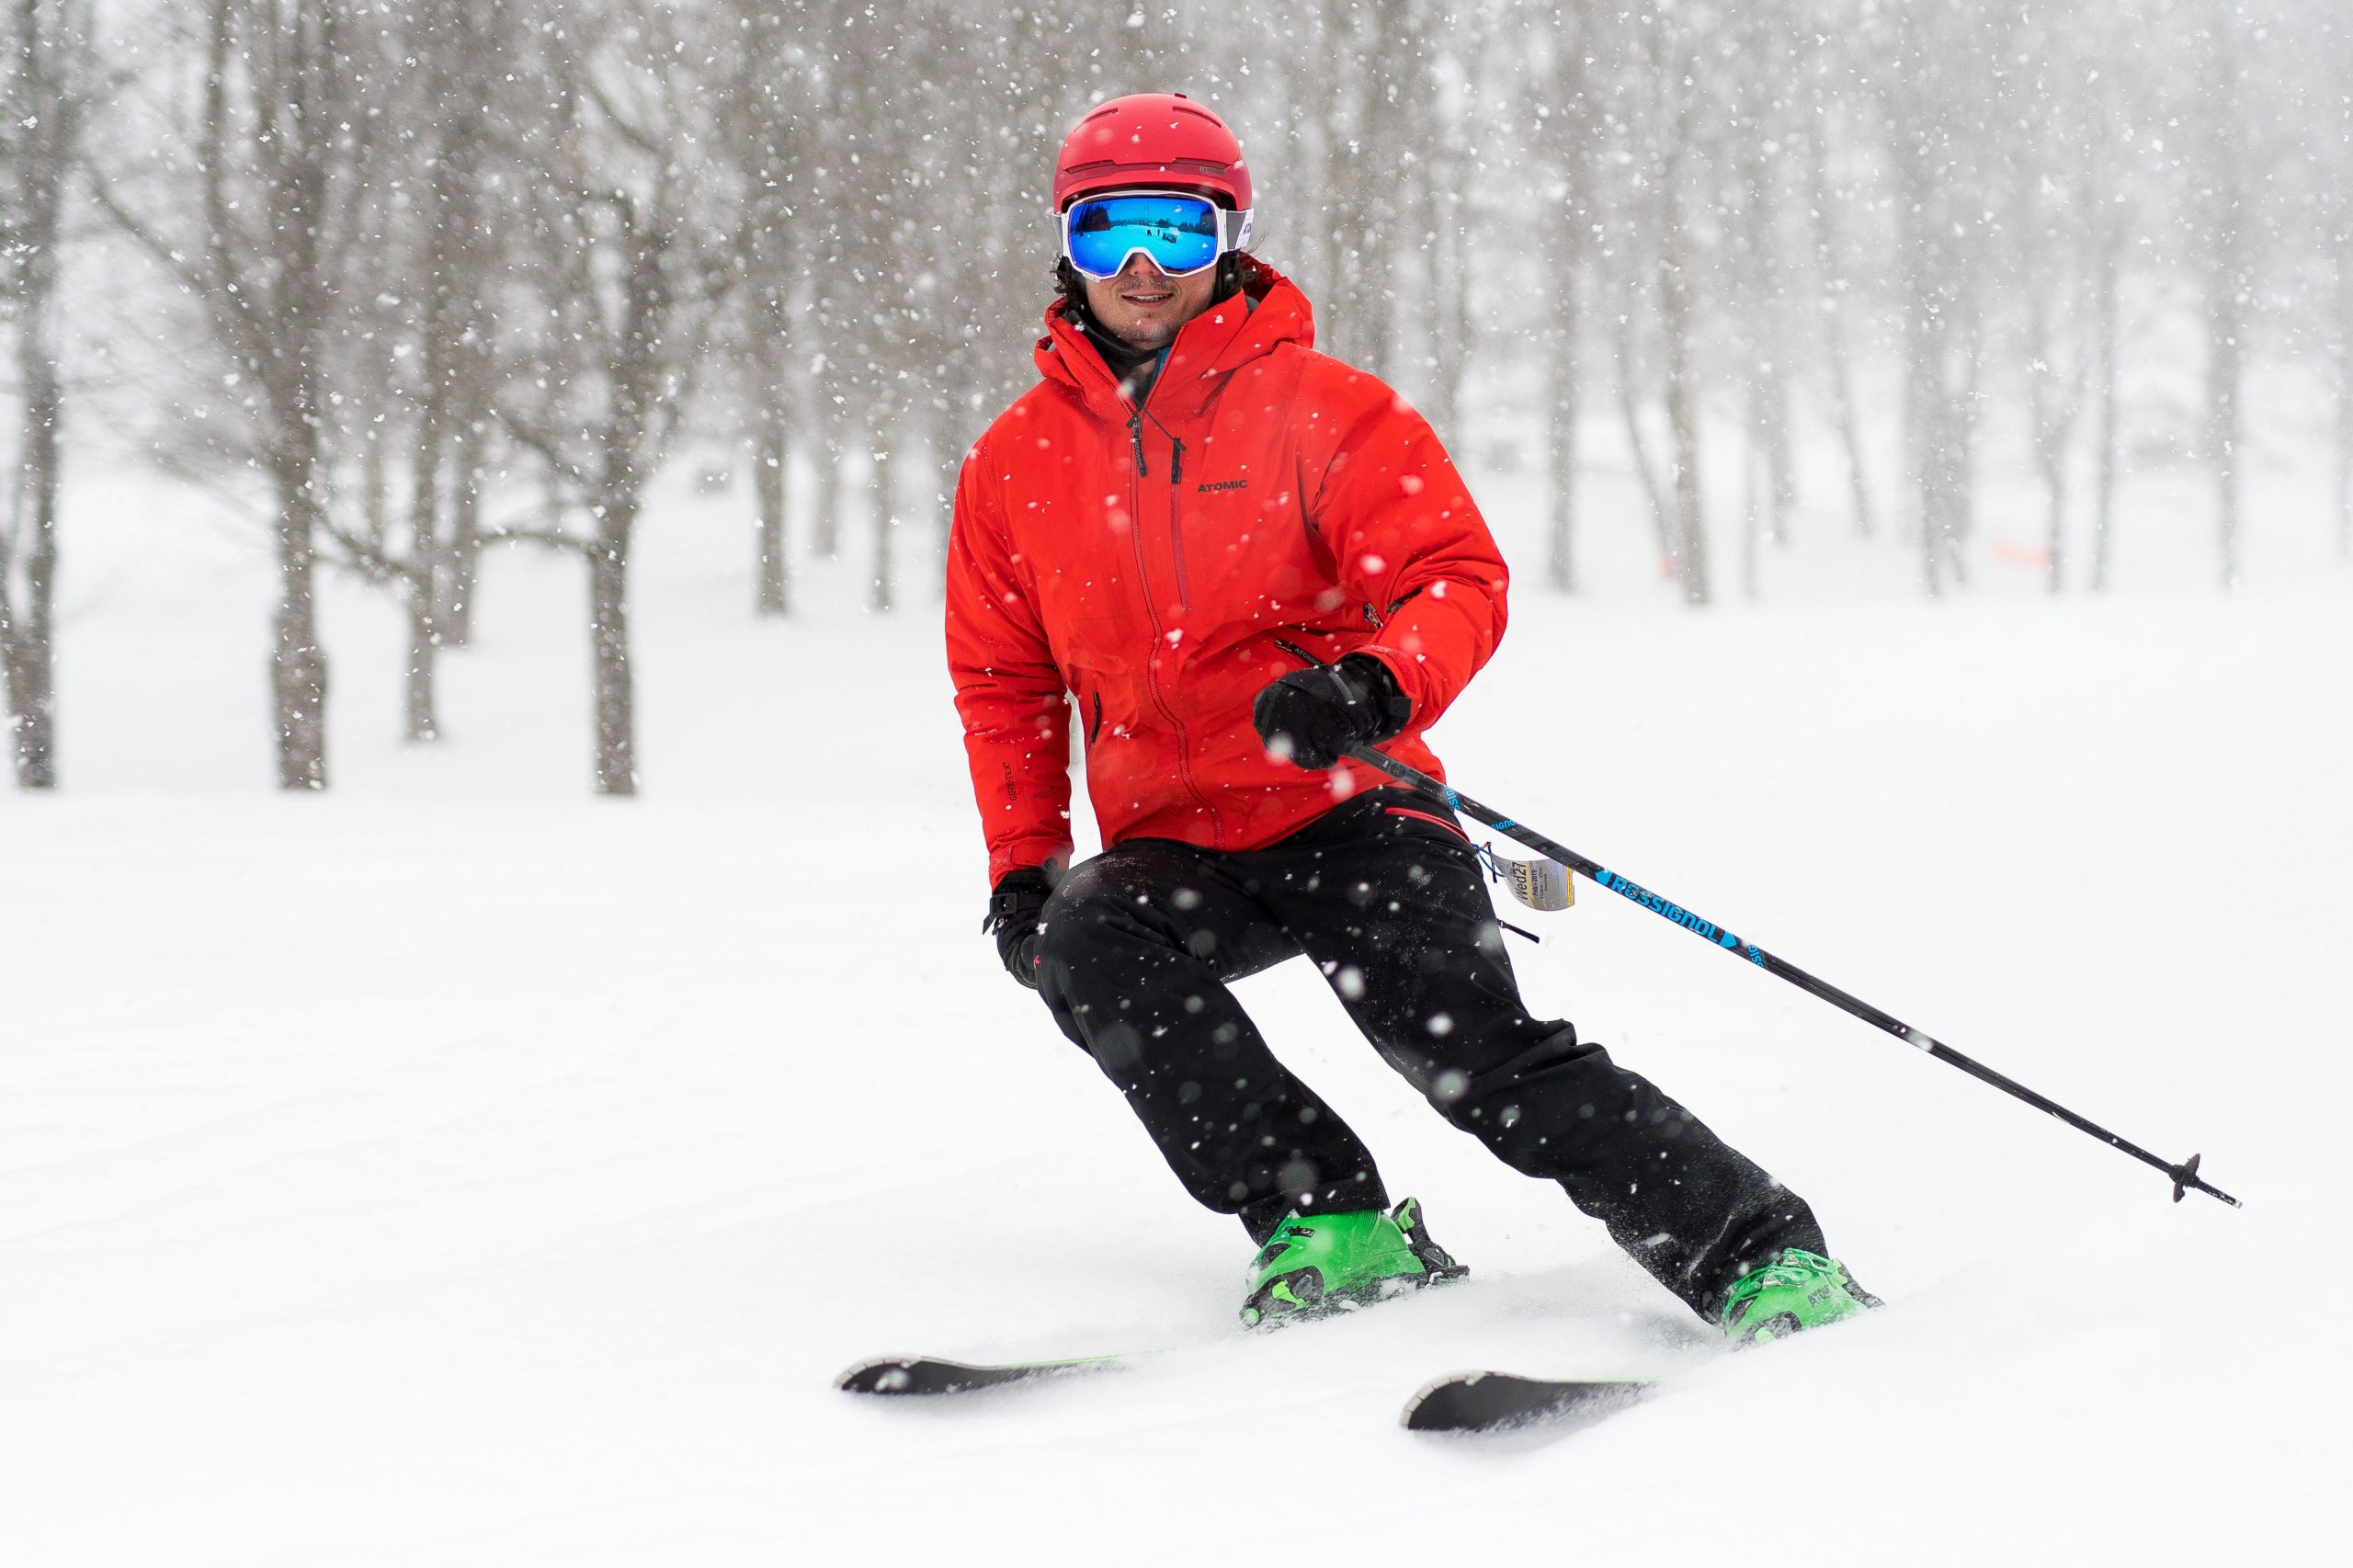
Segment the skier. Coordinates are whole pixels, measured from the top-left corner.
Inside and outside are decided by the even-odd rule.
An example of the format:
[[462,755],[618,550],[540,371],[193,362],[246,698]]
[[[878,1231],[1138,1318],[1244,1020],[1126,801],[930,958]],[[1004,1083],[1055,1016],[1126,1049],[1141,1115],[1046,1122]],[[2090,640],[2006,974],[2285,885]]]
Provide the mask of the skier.
[[[1211,1210],[1238,1215],[1257,1246],[1241,1315],[1252,1324],[1358,1304],[1461,1274],[1408,1199],[1392,1207],[1370,1150],[1313,1090],[1278,1062],[1226,983],[1302,953],[1317,965],[1365,1036],[1446,1118],[1523,1174],[1553,1180],[1666,1289],[1737,1340],[1763,1339],[1834,1322],[1874,1302],[1832,1258],[1811,1209],[1674,1101],[1561,1021],[1531,1018],[1522,1004],[1474,850],[1445,807],[1341,759],[1347,744],[1366,743],[1442,778],[1423,736],[1491,654],[1505,627],[1507,573],[1478,510],[1430,427],[1378,379],[1314,351],[1309,303],[1293,284],[1248,254],[1254,191],[1238,141],[1216,114],[1181,95],[1143,94],[1099,104],[1067,136],[1053,175],[1060,289],[1033,354],[1042,380],[992,423],[961,466],[947,576],[947,645],[995,889],[986,919],[1006,966],[1122,1092],[1188,1192]],[[1070,866],[1068,758],[1074,701],[1104,852]]]

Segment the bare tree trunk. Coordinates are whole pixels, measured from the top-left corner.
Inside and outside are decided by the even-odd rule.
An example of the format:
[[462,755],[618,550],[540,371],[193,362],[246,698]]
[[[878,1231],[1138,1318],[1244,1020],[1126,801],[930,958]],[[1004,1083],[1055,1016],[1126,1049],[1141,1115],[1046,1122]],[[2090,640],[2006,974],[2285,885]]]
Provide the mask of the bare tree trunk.
[[2119,407],[2118,366],[2120,346],[2119,236],[2104,230],[2097,243],[2102,246],[2095,269],[2096,368],[2098,410],[2090,588],[2096,593],[2105,592],[2109,585],[2114,528],[2114,504],[2119,467]]
[[480,560],[483,543],[480,519],[481,493],[487,477],[483,453],[486,434],[487,407],[461,399],[460,423],[453,442],[453,490],[450,501],[450,531],[444,569],[448,599],[442,609],[443,644],[462,648],[470,642],[477,600]]
[[1331,211],[1333,272],[1331,324],[1334,353],[1381,379],[1393,382],[1396,316],[1400,306],[1397,270],[1404,232],[1399,218],[1410,175],[1411,123],[1426,105],[1428,70],[1418,59],[1419,42],[1415,6],[1399,1],[1363,6],[1339,0],[1324,7],[1325,35],[1335,47],[1318,64],[1344,97],[1347,112],[1336,128],[1326,191]]
[[889,399],[879,400],[870,437],[871,445],[871,509],[873,530],[873,562],[869,607],[877,613],[889,613],[895,608],[893,545],[898,523],[895,445],[899,433],[888,411]]
[[[313,790],[326,787],[324,733],[327,670],[316,627],[314,568],[324,501],[322,385],[335,295],[325,231],[343,125],[340,113],[350,62],[340,49],[341,12],[326,0],[306,0],[279,15],[212,0],[201,141],[202,191],[219,310],[235,324],[231,333],[259,383],[268,423],[267,464],[275,490],[279,596],[273,616],[271,699],[279,788]],[[256,164],[270,264],[240,277],[233,165],[249,159]],[[243,85],[251,97],[253,134],[233,154],[229,152],[233,51],[252,62],[264,39],[272,40],[267,71]]]
[[1769,538],[1776,546],[1787,546],[1792,538],[1790,523],[1798,503],[1797,474],[1789,416],[1789,387],[1777,332],[1774,365],[1768,377],[1766,401],[1760,412],[1763,427],[1763,456],[1767,465]]
[[2336,525],[2337,551],[2341,559],[2353,561],[2353,252],[2340,252],[2336,262],[2336,304],[2335,354],[2336,375]]
[[811,551],[819,559],[833,560],[839,552],[843,485],[842,470],[847,457],[847,422],[833,395],[819,396],[821,448],[814,455],[816,486],[813,503]]
[[921,417],[911,422],[920,447],[920,457],[910,457],[907,469],[922,495],[925,521],[926,583],[931,603],[944,603],[946,594],[948,556],[951,530],[955,470],[941,460],[941,449],[947,444],[947,413],[937,402],[926,400],[921,406]]
[[[1912,408],[1913,442],[1915,448],[1915,512],[1924,589],[1930,597],[1940,597],[1944,590],[1944,567],[1949,541],[1944,530],[1943,494],[1938,481],[1943,467],[1945,411],[1934,396],[1932,385],[1923,385],[1924,396]],[[1913,367],[1915,381],[1925,381],[1922,366]]]
[[[435,198],[454,237],[447,249],[450,341],[447,347],[449,424],[444,443],[450,473],[446,544],[436,565],[436,625],[441,646],[465,646],[472,637],[482,549],[481,500],[487,475],[486,451],[494,408],[494,324],[488,301],[497,277],[496,249],[484,239],[485,202],[479,174],[492,133],[489,106],[470,88],[460,54],[460,74],[447,87],[461,112],[445,118],[441,131],[442,151],[434,174]],[[455,22],[447,41],[459,50],[502,51],[507,40],[494,21],[464,0],[444,0]],[[451,57],[445,50],[436,67],[444,70]]]
[[[549,490],[550,525],[534,535],[543,542],[581,551],[586,558],[592,674],[594,789],[601,796],[629,797],[640,789],[627,589],[632,542],[644,495],[690,403],[696,358],[717,309],[722,249],[710,236],[734,233],[734,213],[713,210],[670,149],[694,131],[710,134],[681,108],[691,98],[684,36],[665,31],[688,18],[650,5],[631,12],[647,32],[676,46],[617,57],[614,68],[637,72],[647,120],[632,120],[597,80],[597,64],[559,46],[523,64],[543,74],[532,85],[568,115],[574,157],[551,161],[538,172],[549,189],[540,231],[547,244],[532,279],[547,314],[565,325],[544,341],[552,373],[517,379],[498,404],[499,418],[515,440],[536,454]],[[585,536],[563,526],[574,514],[589,520]]]
[[[422,372],[417,402],[417,424],[411,466],[409,549],[402,577],[410,636],[404,695],[404,737],[414,744],[438,739],[436,687],[439,627],[442,520],[446,501],[440,482],[448,446],[448,410],[451,398],[449,282],[446,256],[446,206],[435,203],[435,232],[428,236]],[[383,443],[370,439],[371,452]]]
[[2240,396],[2245,358],[2246,308],[2251,281],[2245,229],[2248,191],[2240,137],[2247,122],[2240,108],[2239,57],[2234,20],[2226,15],[2211,33],[2210,77],[2200,108],[2207,120],[2200,225],[2210,246],[2204,284],[2207,337],[2203,453],[2211,468],[2214,490],[2220,581],[2224,592],[2235,591],[2241,583],[2240,453],[2243,438]]
[[381,552],[387,543],[390,508],[388,450],[381,435],[383,426],[365,423],[358,434],[361,448],[360,472],[362,540],[372,549]]
[[1948,565],[1957,586],[1968,585],[1967,544],[1972,536],[1975,516],[1973,482],[1977,434],[1981,418],[1978,389],[1983,368],[1981,301],[1965,259],[1957,283],[1958,300],[1952,309],[1956,335],[1946,357],[1947,376],[1944,392],[1948,412],[1947,429],[1949,439],[1943,479],[1946,500],[1945,533],[1949,549]]
[[445,445],[441,410],[447,395],[445,381],[437,374],[438,360],[434,334],[428,333],[424,395],[420,409],[412,481],[410,551],[404,578],[410,641],[405,682],[405,739],[414,744],[438,739],[436,681],[438,646],[439,554],[441,496],[438,483]]
[[934,409],[932,436],[927,453],[927,467],[933,476],[934,511],[937,530],[933,558],[937,572],[933,585],[936,597],[944,600],[954,494],[965,456],[972,445],[971,415],[986,401],[978,358],[968,344],[949,358],[945,384],[948,396]]
[[411,635],[405,730],[412,743],[438,739],[438,659],[443,646],[461,644],[468,631],[479,552],[480,431],[487,425],[491,322],[485,301],[497,278],[494,252],[484,237],[483,162],[490,133],[479,61],[501,51],[506,28],[464,0],[426,0],[413,20],[420,26],[424,101],[434,114],[424,193],[422,353],[408,555],[404,563]]
[[[1924,589],[1931,598],[1941,596],[1943,585],[1938,535],[1938,499],[1935,480],[1941,449],[1938,380],[1936,363],[1938,322],[1922,268],[1927,264],[1927,246],[1909,242],[1903,246],[1904,257],[1905,392],[1903,422],[1913,526],[1917,529]],[[1905,227],[1916,232],[1923,221],[1915,216]]]
[[410,637],[404,687],[405,739],[413,744],[431,743],[441,738],[438,714],[438,656],[440,641],[435,611],[435,562],[429,548],[424,559],[414,562],[406,577],[406,606]]
[[[1778,194],[1773,164],[1762,150],[1774,131],[1775,90],[1753,80],[1744,88],[1742,116],[1748,132],[1740,139],[1738,162],[1743,189],[1739,230],[1743,266],[1738,285],[1745,295],[1742,379],[1746,390],[1748,439],[1762,473],[1752,502],[1756,526],[1777,546],[1790,542],[1789,520],[1796,501],[1794,464],[1787,415],[1786,278],[1773,211]],[[1755,597],[1754,572],[1745,592]]]
[[[1583,4],[1565,8],[1561,18],[1573,28],[1553,41],[1546,114],[1540,122],[1544,145],[1562,185],[1562,196],[1544,232],[1548,313],[1543,333],[1545,394],[1543,436],[1547,485],[1548,585],[1560,593],[1576,591],[1575,533],[1578,467],[1577,429],[1582,405],[1581,319],[1592,188],[1591,114],[1584,100],[1587,73],[1582,62],[1593,24]],[[1466,256],[1459,268],[1466,279],[1470,269]]]
[[54,315],[63,190],[73,163],[80,107],[63,78],[74,38],[55,36],[79,25],[77,17],[54,17],[47,38],[36,6],[19,6],[17,72],[25,97],[11,107],[31,119],[35,144],[23,148],[11,238],[17,251],[15,362],[22,402],[18,456],[8,516],[0,518],[0,676],[5,678],[15,778],[22,790],[49,790],[56,786],[54,605],[63,403],[54,336]]
[[1762,380],[1752,376],[1747,384],[1744,448],[1744,502],[1742,532],[1741,590],[1744,598],[1753,601],[1759,597],[1760,545],[1770,530],[1772,475],[1762,405],[1768,395]]
[[588,557],[595,726],[595,790],[601,795],[629,797],[637,794],[638,776],[634,754],[633,694],[626,596],[628,554],[637,502],[634,493],[608,491]]
[[756,348],[763,369],[752,415],[751,466],[758,545],[756,615],[783,617],[790,610],[790,583],[787,529],[787,468],[791,415],[784,321],[786,316],[775,289],[764,291],[752,313],[752,330],[758,337]]
[[1660,184],[1665,203],[1660,274],[1668,416],[1672,438],[1676,530],[1672,555],[1687,604],[1702,607],[1711,601],[1708,553],[1700,467],[1699,391],[1693,356],[1694,305],[1685,259],[1686,245],[1675,188],[1680,170],[1670,161]]
[[2038,461],[2046,489],[2047,546],[2047,590],[2055,597],[2064,591],[2066,493],[2064,451],[2063,448],[2053,450],[2039,450]]
[[45,790],[56,787],[54,669],[54,611],[63,397],[51,341],[50,321],[54,278],[54,230],[27,258],[26,272],[42,275],[25,292],[18,323],[17,369],[24,398],[18,483],[15,493],[21,510],[0,527],[0,672],[6,678],[16,780],[22,790]]
[[1814,251],[1822,299],[1823,347],[1832,418],[1845,456],[1855,528],[1859,537],[1869,538],[1875,533],[1874,511],[1868,482],[1847,342],[1843,244],[1834,210],[1827,172],[1827,147],[1820,112],[1805,115],[1807,151],[1807,193],[1813,222]]
[[[1473,324],[1470,305],[1477,238],[1470,230],[1474,216],[1463,195],[1472,183],[1472,162],[1460,117],[1442,111],[1434,95],[1425,95],[1417,118],[1432,121],[1428,148],[1416,182],[1427,234],[1423,249],[1427,269],[1426,297],[1430,379],[1427,414],[1441,439],[1451,444],[1464,437],[1459,415],[1462,389],[1473,346]],[[1469,72],[1475,68],[1468,54],[1475,45],[1440,29],[1427,47],[1449,52]],[[1431,70],[1446,71],[1448,62],[1442,59],[1417,65],[1417,79],[1427,80]],[[1557,272],[1547,278],[1548,286],[1559,286]]]
[[[1427,252],[1430,273],[1428,297],[1431,378],[1428,412],[1431,424],[1445,442],[1456,443],[1463,437],[1459,413],[1461,391],[1472,347],[1473,325],[1470,312],[1471,236],[1462,231],[1466,208],[1451,187],[1461,176],[1451,158],[1433,169],[1432,186],[1443,184],[1450,188],[1430,192],[1427,209],[1436,242]],[[1547,280],[1552,287],[1563,286],[1556,275]]]
[[1926,232],[1934,217],[1913,218],[1913,243],[1905,244],[1906,428],[1924,588],[1931,598],[1943,595],[1949,574],[1958,584],[1965,565],[1961,551],[1968,531],[1968,486],[1974,343],[1962,320],[1969,304],[1960,264],[1947,246]]
[[1783,369],[1779,325],[1782,289],[1778,238],[1773,222],[1774,174],[1763,147],[1774,134],[1773,117],[1778,92],[1752,75],[1741,78],[1732,105],[1743,132],[1736,138],[1733,164],[1740,193],[1729,236],[1735,257],[1731,278],[1743,430],[1743,504],[1740,573],[1742,597],[1754,602],[1759,596],[1760,548],[1764,539],[1785,543],[1791,486],[1788,434],[1781,412]]
[[410,637],[404,687],[405,739],[413,744],[431,743],[440,738],[437,704],[438,653],[440,640],[433,608],[433,567],[428,560],[415,563],[405,577],[406,606]]
[[1548,582],[1556,591],[1574,592],[1577,586],[1574,562],[1575,485],[1577,475],[1577,426],[1580,410],[1576,257],[1573,254],[1557,258],[1550,276],[1552,318],[1545,368],[1547,398],[1545,436],[1548,487]]
[[[325,128],[303,125],[301,144],[283,152],[267,193],[278,233],[288,236],[280,277],[278,323],[290,340],[269,344],[263,379],[270,387],[276,426],[271,470],[278,490],[277,523],[280,594],[274,619],[273,698],[281,789],[315,790],[326,788],[325,739],[326,665],[317,631],[314,564],[322,500],[322,406],[320,354],[329,298],[319,234],[329,177],[324,149],[312,139]],[[294,45],[304,56],[296,70],[310,102],[323,106],[327,95],[319,84],[337,68],[329,37],[332,21],[323,16],[315,31],[298,28]]]
[[1326,47],[1313,77],[1322,87],[1324,153],[1323,188],[1331,221],[1319,226],[1331,233],[1324,292],[1331,303],[1328,326],[1319,321],[1319,334],[1334,355],[1379,375],[1386,369],[1381,341],[1386,335],[1372,324],[1384,320],[1379,281],[1368,281],[1368,273],[1389,254],[1377,231],[1379,214],[1373,210],[1382,198],[1366,155],[1365,121],[1371,112],[1363,81],[1379,51],[1380,36],[1389,24],[1388,6],[1359,7],[1342,0],[1323,0],[1318,9]]
[[289,790],[324,790],[326,785],[324,731],[327,671],[317,632],[314,591],[317,453],[315,427],[299,426],[285,433],[287,445],[272,466],[278,498],[276,529],[280,593],[274,615],[271,685],[279,788]]
[[785,616],[790,609],[790,579],[786,528],[786,420],[772,402],[756,414],[752,465],[759,547],[758,577],[756,609],[759,616]]
[[1656,473],[1642,427],[1636,387],[1634,357],[1631,320],[1632,300],[1622,300],[1614,337],[1617,392],[1620,415],[1627,435],[1631,462],[1648,502],[1662,576],[1672,574],[1676,557],[1674,515],[1666,485]]
[[2217,237],[2224,249],[2208,293],[2208,353],[2204,447],[2211,469],[2215,495],[2221,585],[2227,592],[2240,585],[2239,450],[2242,439],[2239,394],[2244,363],[2243,337],[2245,329],[2233,242]]
[[2026,321],[2031,451],[2034,464],[2046,494],[2046,586],[2054,597],[2063,591],[2066,549],[2067,457],[2081,398],[2086,351],[2079,340],[2063,356],[2072,363],[2064,371],[2053,318],[2056,269],[2032,233],[2040,217],[2029,208],[2023,213],[2019,229],[2029,236],[2025,266]]
[[1833,418],[1844,454],[1855,531],[1859,538],[1870,538],[1876,533],[1875,510],[1870,494],[1855,395],[1839,312],[1835,307],[1826,313],[1825,333],[1826,373],[1830,386]]

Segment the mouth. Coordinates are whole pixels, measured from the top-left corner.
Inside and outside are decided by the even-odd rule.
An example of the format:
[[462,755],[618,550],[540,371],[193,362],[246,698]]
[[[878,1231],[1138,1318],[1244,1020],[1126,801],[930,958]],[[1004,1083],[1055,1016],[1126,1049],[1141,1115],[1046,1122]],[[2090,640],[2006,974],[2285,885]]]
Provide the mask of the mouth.
[[1120,296],[1124,302],[1142,308],[1149,308],[1168,302],[1174,298],[1174,290],[1147,292],[1124,292]]

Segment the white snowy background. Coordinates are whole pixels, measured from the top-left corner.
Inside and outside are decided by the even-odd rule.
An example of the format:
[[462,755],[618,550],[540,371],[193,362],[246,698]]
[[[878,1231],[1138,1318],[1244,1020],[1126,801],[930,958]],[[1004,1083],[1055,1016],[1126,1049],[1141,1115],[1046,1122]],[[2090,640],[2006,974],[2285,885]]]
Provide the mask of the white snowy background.
[[[2347,989],[2353,902],[2353,32],[2324,0],[1583,4],[1104,5],[616,0],[25,0],[0,25],[47,28],[105,104],[77,160],[51,154],[12,31],[0,115],[0,397],[13,475],[0,555],[8,613],[35,597],[27,366],[54,349],[67,376],[56,605],[56,790],[0,793],[0,1568],[1550,1562],[2303,1565],[2341,1558],[2348,1500]],[[1191,84],[1236,115],[1260,173],[1266,256],[1307,286],[1327,346],[1389,373],[1448,435],[1518,575],[1507,639],[1433,738],[1461,787],[2163,1154],[2246,1200],[2168,1202],[2165,1178],[1592,888],[1511,949],[1529,998],[1662,1084],[1808,1198],[1886,1313],[1735,1358],[1560,1196],[1500,1166],[1389,1075],[1304,964],[1241,986],[1279,1051],[1356,1123],[1472,1279],[1332,1324],[1236,1336],[1245,1235],[1188,1203],[1117,1096],[979,934],[984,864],[939,642],[934,492],[1023,358],[1048,284],[1037,195],[1061,127],[1098,95]],[[595,797],[584,559],[516,540],[484,553],[471,646],[438,649],[437,742],[404,744],[408,452],[481,415],[434,460],[446,597],[461,532],[451,486],[479,482],[483,524],[582,528],[647,471],[584,481],[568,432],[609,426],[623,356],[664,398],[697,387],[628,546],[637,796]],[[285,298],[281,89],[318,93],[304,153],[338,202],[304,341],[273,346],[322,377],[318,470],[274,501],[251,464],[304,423],[235,322]],[[1562,1376],[1679,1373],[1661,1398],[1585,1431],[1433,1440],[1397,1425],[1427,1378],[1473,1366]],[[329,789],[281,792],[269,692],[278,503],[316,499]],[[1063,1357],[1161,1349],[1123,1370],[941,1403],[855,1399],[833,1379],[876,1353]],[[786,451],[790,613],[756,617],[755,442]],[[662,231],[673,315],[608,341],[630,208]],[[1555,592],[1548,463],[1576,387],[1575,594]],[[2055,395],[2069,415],[2059,571],[2030,427]],[[1668,520],[1643,483],[1669,476],[1681,393],[1707,517]],[[343,68],[271,74],[294,19],[347,27]],[[229,66],[222,161],[197,156],[209,25]],[[23,199],[44,169],[67,180],[67,222],[37,244]],[[2094,587],[2097,452],[2119,460],[2105,591]],[[490,244],[445,254],[423,213],[462,198]],[[1795,482],[1786,542],[1764,543],[1766,472]],[[53,316],[34,308],[30,255],[64,247]],[[2102,346],[2118,349],[2118,425],[2098,420]],[[1872,538],[1848,508],[1850,453],[1877,500]]]
[[[2248,1207],[2167,1202],[2165,1179],[1593,889],[1514,953],[1529,994],[1666,1085],[1817,1204],[1839,1252],[1893,1311],[1763,1355],[1709,1358],[1706,1333],[1557,1193],[1504,1170],[1388,1075],[1303,964],[1244,983],[1280,1051],[1359,1125],[1474,1276],[1465,1286],[1319,1327],[1226,1342],[1246,1242],[1184,1199],[1117,1098],[979,936],[978,834],[930,614],[870,618],[821,588],[797,622],[751,619],[742,502],[665,487],[640,562],[644,797],[586,799],[577,569],[531,553],[492,556],[480,646],[449,662],[444,746],[397,744],[399,616],[358,589],[330,596],[338,786],[322,798],[273,791],[261,693],[269,562],[228,517],[131,475],[78,485],[61,662],[73,789],[0,801],[0,1553],[23,1564],[1204,1562],[1264,1552],[1370,1562],[1838,1555],[1893,1562],[2314,1562],[2331,1556],[2345,1499],[2344,1008],[2352,604],[2342,572],[2275,528],[2237,599],[2165,581],[2163,552],[2111,603],[2045,602],[2027,582],[1937,606],[1870,590],[1864,546],[1799,540],[1794,605],[1693,616],[1636,591],[1564,600],[1525,590],[1503,652],[1436,735],[1463,786],[2167,1155],[2191,1153]],[[1480,1364],[1567,1376],[1693,1369],[1656,1403],[1568,1437],[1434,1441],[1399,1429],[1398,1407],[1427,1376]],[[851,1398],[831,1378],[867,1354],[1059,1355],[1179,1346],[1136,1369],[930,1406]],[[1529,549],[1524,481],[1477,482],[1511,554]],[[2183,578],[2205,563],[2185,521]]]

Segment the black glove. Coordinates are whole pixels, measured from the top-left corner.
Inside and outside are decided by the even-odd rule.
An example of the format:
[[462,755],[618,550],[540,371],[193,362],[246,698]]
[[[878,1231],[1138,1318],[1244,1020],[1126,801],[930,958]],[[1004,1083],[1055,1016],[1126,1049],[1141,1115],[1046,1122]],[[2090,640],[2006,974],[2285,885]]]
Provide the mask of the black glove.
[[1037,990],[1040,915],[1050,896],[1050,886],[1041,869],[1023,869],[1009,872],[995,886],[983,930],[994,935],[1001,960],[1009,973],[1023,985]]
[[1410,705],[1386,665],[1370,654],[1354,653],[1335,664],[1292,671],[1260,690],[1254,703],[1253,722],[1267,750],[1307,769],[1330,768],[1351,743],[1379,744],[1402,733],[1410,715]]

